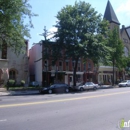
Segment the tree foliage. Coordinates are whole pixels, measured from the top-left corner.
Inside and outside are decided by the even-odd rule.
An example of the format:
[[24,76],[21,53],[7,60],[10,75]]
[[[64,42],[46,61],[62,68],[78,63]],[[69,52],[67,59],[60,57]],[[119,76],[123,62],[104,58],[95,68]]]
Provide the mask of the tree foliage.
[[[23,38],[27,38],[30,37],[29,30],[30,27],[33,27],[31,20],[32,15],[33,16],[36,16],[36,14],[33,14],[31,11],[31,6],[28,2],[28,0],[0,0],[0,46],[1,44],[0,48],[1,50],[2,44],[6,44],[10,47],[11,47],[16,51],[14,52],[19,52],[21,49],[25,44],[25,39]],[[25,19],[29,21],[28,22],[27,25],[24,21]]]
[[84,2],[80,1],[78,2],[74,2],[76,3],[72,6],[73,5],[68,5],[61,9],[56,16],[58,20],[56,25],[55,26],[58,30],[55,34],[56,41],[58,49],[57,49],[59,53],[61,49],[62,50],[65,50],[65,58],[73,58],[71,59],[75,62],[74,71],[74,85],[76,84],[75,79],[76,72],[77,68],[77,65],[79,58],[84,58],[84,59],[88,58],[93,60],[96,64],[99,60],[106,62],[104,61],[107,61],[110,48],[106,46],[107,41],[106,38],[108,31],[108,22],[104,20],[102,20],[101,14],[97,14],[99,13],[93,8],[92,8],[90,4],[83,1]]
[[114,66],[118,67],[119,71],[120,70],[124,68],[126,68],[128,59],[129,58],[125,56],[124,53],[124,45],[121,39],[120,38],[119,34],[119,30],[116,26],[114,29],[109,31],[108,40],[108,46],[112,48],[112,50],[110,54],[110,58],[111,64],[109,65],[112,65],[114,61]]
[[130,78],[130,53],[129,56],[124,59],[125,61],[126,64],[127,62],[126,69],[125,67],[126,75],[127,73]]
[[122,65],[121,64],[121,60],[123,60],[123,47],[124,49],[123,44],[119,36],[119,31],[118,27],[114,27],[114,29],[109,31],[109,34],[107,40],[108,38],[108,46],[112,48],[112,50],[110,54],[110,61],[111,61],[109,65],[112,65],[113,67],[113,76],[112,83],[114,86],[115,76],[115,69],[114,71],[115,66],[119,68],[120,69]]

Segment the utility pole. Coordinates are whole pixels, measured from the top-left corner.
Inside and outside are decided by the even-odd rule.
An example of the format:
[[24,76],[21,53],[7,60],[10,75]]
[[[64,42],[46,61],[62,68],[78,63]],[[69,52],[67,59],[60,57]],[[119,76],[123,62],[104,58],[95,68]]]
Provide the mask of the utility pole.
[[115,76],[114,78],[115,69],[114,71],[115,62],[114,55],[113,58],[113,77],[112,81],[113,79],[112,83],[113,87],[114,85]]
[[[48,64],[46,63],[43,64],[43,57],[44,59],[43,55],[44,51],[43,53],[43,44],[45,43],[46,45],[49,39],[47,39],[48,36],[53,34],[55,33],[49,33],[46,28],[46,27],[45,25],[43,30],[45,31],[41,34],[38,34],[44,37],[44,42],[43,41],[42,39],[39,43],[41,46],[42,44],[42,53],[41,51],[42,55],[41,58],[35,61],[36,62],[40,61],[41,59],[42,61],[42,69],[44,65],[45,69],[46,67],[46,71],[45,71],[46,73],[45,76],[46,74],[45,78],[46,76],[45,80],[46,82],[45,84],[46,86],[48,81],[47,76],[47,70]],[[44,85],[43,82],[43,69],[42,72],[42,87]]]
[[45,25],[43,30],[45,31],[41,34],[38,34],[44,37],[44,38],[46,42],[47,36],[47,32],[48,34],[46,27]]
[[[44,37],[44,42],[42,41],[41,45],[42,45],[42,67],[44,66],[46,68],[46,76],[45,77],[46,77],[46,87],[48,83],[48,73],[47,72],[48,71],[47,68],[48,68],[48,64],[46,63],[43,64],[43,58],[45,58],[43,57],[43,53],[45,53],[43,52],[43,44],[45,43],[45,46],[46,45],[49,39],[47,38],[48,36],[54,34],[54,33],[51,33],[47,31],[46,26],[45,25],[43,30],[44,30],[42,34],[38,34]],[[42,74],[42,84],[43,84],[43,74]],[[46,49],[47,49],[47,48]],[[47,50],[46,50],[47,51]]]
[[[46,87],[48,83],[48,78],[47,80],[48,76],[47,71],[47,62],[46,64],[44,63],[43,65],[43,52],[44,54],[43,49],[43,41],[42,44],[42,68],[44,66],[46,69],[46,74],[45,78],[46,76],[45,82],[46,80],[45,85]],[[45,43],[46,45],[47,39],[47,32],[48,34],[46,27],[45,25],[43,30],[45,31],[41,34],[40,35],[44,37]],[[42,87],[43,85],[43,71],[42,73]]]

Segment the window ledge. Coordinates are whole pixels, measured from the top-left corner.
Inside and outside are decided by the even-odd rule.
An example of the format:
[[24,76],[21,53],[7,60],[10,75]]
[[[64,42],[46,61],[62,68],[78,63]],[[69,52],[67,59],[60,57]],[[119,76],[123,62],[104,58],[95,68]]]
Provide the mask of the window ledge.
[[8,61],[8,59],[0,59],[0,61]]

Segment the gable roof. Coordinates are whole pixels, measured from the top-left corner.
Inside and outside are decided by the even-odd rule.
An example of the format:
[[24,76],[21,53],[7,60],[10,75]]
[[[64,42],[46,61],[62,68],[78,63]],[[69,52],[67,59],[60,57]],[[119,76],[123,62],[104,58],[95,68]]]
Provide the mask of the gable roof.
[[108,20],[109,22],[113,22],[119,25],[120,25],[120,24],[115,13],[111,4],[109,0],[108,0],[106,8],[104,15],[104,19]]
[[123,39],[122,35],[124,30],[126,34],[129,40],[130,40],[130,35],[127,29],[130,27],[125,27],[123,24],[121,29],[120,30],[121,36]]
[[125,28],[127,29],[126,30],[129,36],[130,39],[130,26],[129,26]]

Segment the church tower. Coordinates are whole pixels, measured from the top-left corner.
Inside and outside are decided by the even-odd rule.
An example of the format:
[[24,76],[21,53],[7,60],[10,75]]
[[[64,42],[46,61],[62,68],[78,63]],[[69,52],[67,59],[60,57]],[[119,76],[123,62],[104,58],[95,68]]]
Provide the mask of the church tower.
[[120,24],[116,15],[111,4],[109,0],[108,0],[106,8],[104,15],[104,19],[108,20],[110,24],[110,29],[114,29],[114,27],[118,27],[118,30],[120,25]]

